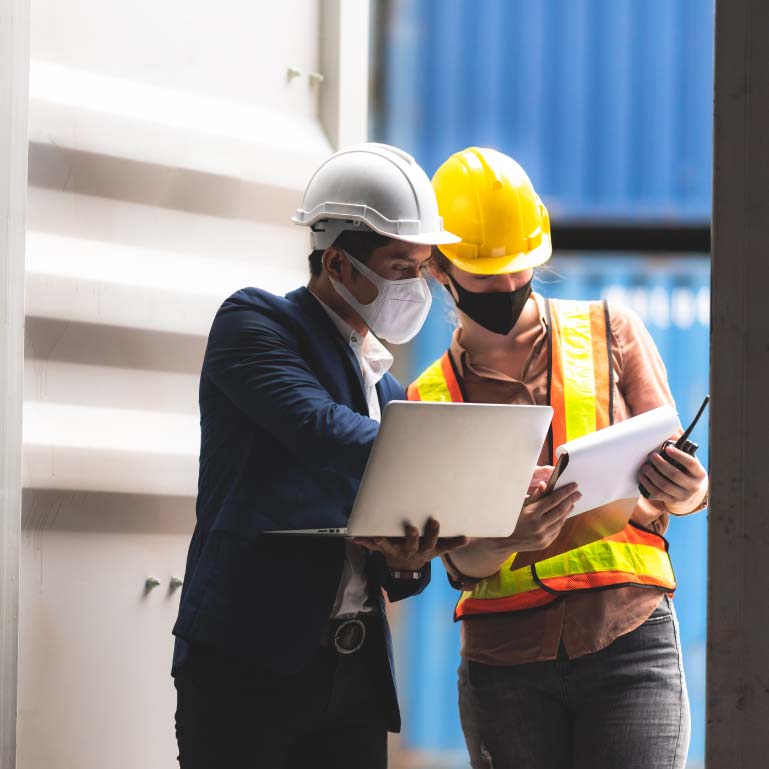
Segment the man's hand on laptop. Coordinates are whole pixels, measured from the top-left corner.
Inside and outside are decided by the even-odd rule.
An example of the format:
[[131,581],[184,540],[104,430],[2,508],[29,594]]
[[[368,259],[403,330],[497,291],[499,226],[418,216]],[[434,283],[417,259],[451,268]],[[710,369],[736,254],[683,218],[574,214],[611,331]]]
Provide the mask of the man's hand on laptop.
[[469,538],[463,537],[439,538],[440,525],[435,519],[429,518],[423,536],[420,538],[418,529],[408,523],[404,523],[405,537],[391,538],[386,537],[354,538],[354,542],[373,552],[380,552],[384,555],[387,566],[394,571],[419,571],[434,558],[466,545]]

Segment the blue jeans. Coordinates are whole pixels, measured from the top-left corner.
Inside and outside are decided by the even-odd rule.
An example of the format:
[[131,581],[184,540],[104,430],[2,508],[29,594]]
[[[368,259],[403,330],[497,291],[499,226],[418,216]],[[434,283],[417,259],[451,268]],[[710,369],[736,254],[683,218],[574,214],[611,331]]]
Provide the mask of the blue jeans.
[[463,660],[459,670],[459,703],[461,720],[473,769],[684,769],[690,737],[689,705],[681,658],[678,625],[671,601],[666,596],[650,618],[641,626],[600,651],[570,661],[563,653],[557,660],[502,667]]

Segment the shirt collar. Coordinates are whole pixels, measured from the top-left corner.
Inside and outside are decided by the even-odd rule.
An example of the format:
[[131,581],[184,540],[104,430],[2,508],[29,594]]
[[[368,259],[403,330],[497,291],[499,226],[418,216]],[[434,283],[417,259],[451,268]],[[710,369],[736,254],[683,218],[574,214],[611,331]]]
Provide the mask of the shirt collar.
[[545,298],[536,292],[532,292],[532,296],[534,299],[537,306],[541,324],[546,329],[548,328],[547,317],[547,312],[545,302],[546,302]]
[[329,317],[341,335],[348,343],[352,344],[354,338],[361,336],[340,316],[319,298],[314,292],[310,291],[312,295],[317,301]]
[[355,353],[358,359],[364,359],[372,368],[379,379],[390,369],[394,361],[393,356],[372,332],[362,335],[354,329],[341,317],[318,297],[314,292],[310,292],[327,314],[344,340],[348,343]]

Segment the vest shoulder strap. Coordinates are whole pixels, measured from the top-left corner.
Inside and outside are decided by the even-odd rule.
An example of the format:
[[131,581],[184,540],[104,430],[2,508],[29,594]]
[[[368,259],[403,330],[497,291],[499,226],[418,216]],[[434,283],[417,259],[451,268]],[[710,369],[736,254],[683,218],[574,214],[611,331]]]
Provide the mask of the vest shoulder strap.
[[608,304],[604,301],[587,302],[583,301],[549,299],[546,303],[548,330],[548,371],[547,384],[548,402],[554,410],[550,444],[552,458],[557,447],[568,441],[613,424],[613,359],[611,337],[611,326]]

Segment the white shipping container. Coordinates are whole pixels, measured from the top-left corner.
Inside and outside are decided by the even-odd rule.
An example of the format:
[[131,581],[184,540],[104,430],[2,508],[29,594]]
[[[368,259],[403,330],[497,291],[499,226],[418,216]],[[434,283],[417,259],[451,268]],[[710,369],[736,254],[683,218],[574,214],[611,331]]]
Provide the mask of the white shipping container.
[[208,329],[217,307],[230,292],[249,284],[282,293],[307,281],[308,232],[289,221],[313,168],[336,147],[366,139],[368,60],[368,3],[357,0],[169,1],[37,0],[31,6],[29,190],[27,215],[26,308],[17,762],[19,769],[167,769],[176,765],[173,720],[175,696],[170,673],[173,625],[194,513],[199,438],[197,396],[198,376]]

